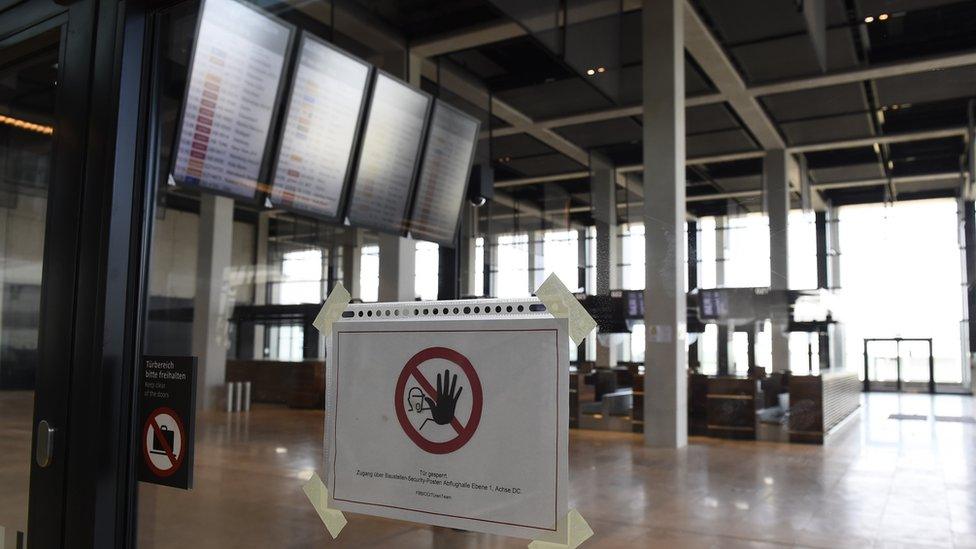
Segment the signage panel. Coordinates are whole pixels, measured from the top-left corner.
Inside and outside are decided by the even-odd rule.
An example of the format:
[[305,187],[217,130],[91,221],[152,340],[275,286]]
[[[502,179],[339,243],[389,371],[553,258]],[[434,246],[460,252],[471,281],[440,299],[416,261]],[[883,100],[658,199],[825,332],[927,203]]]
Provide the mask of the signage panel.
[[532,318],[505,315],[487,318],[440,320],[420,319],[371,321],[338,321],[333,325],[328,379],[327,442],[327,479],[331,508],[454,528],[533,539],[556,538],[567,511],[568,347],[567,320],[543,316]]
[[384,73],[377,72],[371,96],[369,109],[356,171],[352,186],[348,217],[351,224],[397,234],[405,234],[408,209],[422,146],[431,97]]
[[271,199],[276,206],[307,213],[331,220],[340,219],[342,203],[352,162],[355,142],[368,88],[370,66],[307,33],[303,33],[298,59],[272,182]]
[[478,139],[480,123],[477,119],[437,99],[434,105],[411,216],[410,229],[413,237],[453,247],[461,211],[465,196]]
[[191,488],[192,481],[194,446],[196,357],[158,356],[144,356],[140,373],[140,462],[139,481],[185,489]]
[[292,27],[235,0],[205,0],[202,5],[175,145],[172,175],[175,182],[235,197],[253,199],[258,189],[287,56],[293,31]]

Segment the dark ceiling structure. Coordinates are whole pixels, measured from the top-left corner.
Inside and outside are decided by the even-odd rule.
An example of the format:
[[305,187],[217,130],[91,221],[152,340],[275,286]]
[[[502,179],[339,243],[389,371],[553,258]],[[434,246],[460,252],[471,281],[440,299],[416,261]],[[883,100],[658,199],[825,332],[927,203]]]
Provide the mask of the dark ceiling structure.
[[[802,162],[816,195],[837,205],[957,195],[966,176],[967,106],[976,93],[976,2],[944,0],[824,0],[824,55],[822,62],[799,0],[685,0],[687,197],[690,216],[761,210],[763,151],[784,148]],[[482,218],[499,219],[519,227],[589,224],[589,160],[597,153],[618,167],[618,206],[622,221],[640,211],[642,162],[641,51],[640,0],[337,0],[333,2],[285,1],[288,7],[324,22],[334,19],[339,43],[363,55],[398,55],[418,59],[424,88],[480,117],[484,123],[479,158],[495,167],[497,196],[490,210],[483,208]]]

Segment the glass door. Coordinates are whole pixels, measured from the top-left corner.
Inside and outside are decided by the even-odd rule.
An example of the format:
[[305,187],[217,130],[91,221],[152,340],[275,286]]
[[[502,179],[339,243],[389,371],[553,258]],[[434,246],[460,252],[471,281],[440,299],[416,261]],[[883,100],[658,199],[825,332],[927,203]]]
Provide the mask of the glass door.
[[50,0],[6,3],[0,10],[0,548],[47,547],[63,546],[66,539],[67,462],[68,428],[75,329],[75,301],[78,285],[78,218],[82,207],[87,91],[91,43],[91,9],[87,2],[61,3]]
[[864,344],[864,391],[874,391],[935,392],[933,349],[932,338],[886,338],[884,339],[865,339]]

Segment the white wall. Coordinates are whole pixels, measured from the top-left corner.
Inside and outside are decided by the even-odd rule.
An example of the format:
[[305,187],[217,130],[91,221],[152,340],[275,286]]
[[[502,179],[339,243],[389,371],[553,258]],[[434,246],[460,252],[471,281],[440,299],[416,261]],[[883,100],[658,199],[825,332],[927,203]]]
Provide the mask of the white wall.
[[[166,209],[164,215],[156,218],[151,246],[150,290],[153,296],[193,298],[195,292],[199,215],[170,209]],[[234,222],[231,264],[233,272],[226,275],[235,289],[235,302],[253,302],[253,281],[255,227],[248,223]]]

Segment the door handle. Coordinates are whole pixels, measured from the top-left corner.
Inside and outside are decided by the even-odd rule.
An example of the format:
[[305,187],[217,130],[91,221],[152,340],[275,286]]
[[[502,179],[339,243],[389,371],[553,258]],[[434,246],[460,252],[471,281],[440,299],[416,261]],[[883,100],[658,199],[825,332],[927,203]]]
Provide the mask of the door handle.
[[53,454],[54,440],[56,429],[49,424],[46,420],[42,420],[38,423],[35,453],[35,460],[38,466],[45,468],[49,466],[53,460]]

